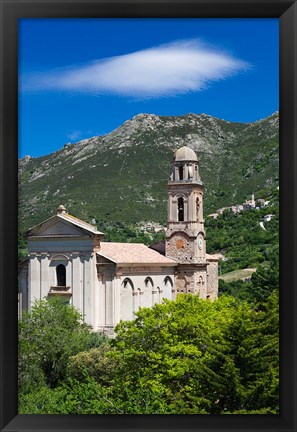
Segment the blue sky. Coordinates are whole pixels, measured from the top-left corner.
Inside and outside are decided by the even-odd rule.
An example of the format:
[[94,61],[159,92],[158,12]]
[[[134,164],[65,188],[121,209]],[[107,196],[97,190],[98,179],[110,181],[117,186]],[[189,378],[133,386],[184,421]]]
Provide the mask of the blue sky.
[[19,19],[19,157],[29,155],[36,157],[51,153],[61,148],[66,143],[108,133],[127,120],[140,113],[151,113],[159,115],[182,115],[188,113],[204,113],[230,121],[251,122],[266,117],[279,109],[279,26],[278,19],[152,19],[38,19]]

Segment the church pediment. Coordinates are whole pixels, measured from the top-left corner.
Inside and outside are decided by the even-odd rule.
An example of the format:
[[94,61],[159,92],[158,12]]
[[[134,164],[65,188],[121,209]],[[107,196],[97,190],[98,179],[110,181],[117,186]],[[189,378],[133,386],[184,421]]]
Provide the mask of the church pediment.
[[70,222],[62,220],[58,217],[55,217],[39,225],[32,229],[29,233],[29,237],[61,237],[85,236],[90,236],[90,234],[83,229],[74,225]]

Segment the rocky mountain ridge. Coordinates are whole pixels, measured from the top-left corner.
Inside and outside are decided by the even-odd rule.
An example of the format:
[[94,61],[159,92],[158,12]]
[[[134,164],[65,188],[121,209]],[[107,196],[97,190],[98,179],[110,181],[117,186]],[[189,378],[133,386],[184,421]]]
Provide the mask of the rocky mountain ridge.
[[266,191],[278,185],[278,113],[253,123],[233,123],[204,114],[190,114],[182,116],[159,116],[152,114],[140,114],[127,121],[107,135],[89,138],[73,144],[66,144],[62,149],[49,155],[37,158],[25,157],[19,161],[19,205],[20,227],[27,228],[52,215],[59,204],[63,203],[71,213],[88,221],[113,220],[135,221],[148,220],[164,222],[166,218],[167,206],[166,186],[171,170],[171,163],[174,150],[184,145],[191,147],[198,154],[200,171],[205,188],[205,207],[206,213],[223,206],[230,205],[247,198],[248,194]]

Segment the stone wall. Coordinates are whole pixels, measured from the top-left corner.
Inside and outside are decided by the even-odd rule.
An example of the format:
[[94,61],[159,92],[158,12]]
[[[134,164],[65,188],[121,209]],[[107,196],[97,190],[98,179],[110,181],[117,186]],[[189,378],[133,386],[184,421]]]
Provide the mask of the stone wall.
[[195,253],[194,252],[194,241],[186,234],[182,232],[177,232],[179,233],[174,234],[168,239],[166,241],[166,257],[177,260],[181,263],[182,262],[191,262],[194,258]]
[[216,260],[210,260],[208,265],[207,268],[207,296],[209,296],[209,298],[213,300],[217,298],[218,296],[218,261]]
[[176,293],[185,293],[198,294],[202,298],[206,298],[206,285],[207,281],[206,270],[207,263],[201,263],[192,265],[182,264],[178,265],[176,272],[175,282],[176,286]]

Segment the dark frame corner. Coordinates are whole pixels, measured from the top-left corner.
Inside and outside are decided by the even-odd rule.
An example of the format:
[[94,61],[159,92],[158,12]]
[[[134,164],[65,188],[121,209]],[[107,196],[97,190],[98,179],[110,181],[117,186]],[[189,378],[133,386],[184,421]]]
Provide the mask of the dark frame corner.
[[[1,27],[1,113],[0,180],[1,212],[0,217],[1,237],[1,289],[0,308],[1,326],[0,431],[50,430],[99,431],[157,431],[231,430],[244,431],[296,431],[296,366],[296,271],[295,267],[297,235],[296,225],[297,187],[296,181],[297,153],[296,149],[297,139],[297,2],[290,0],[148,0],[88,0],[49,0],[45,2],[38,0],[0,0]],[[29,18],[56,17],[64,18],[97,17],[214,17],[280,18],[280,146],[281,228],[280,232],[281,266],[281,415],[235,416],[99,416],[95,415],[77,416],[71,415],[49,416],[17,415],[17,228],[17,154],[18,132],[17,124],[18,104],[17,88],[18,40],[18,18]]]

